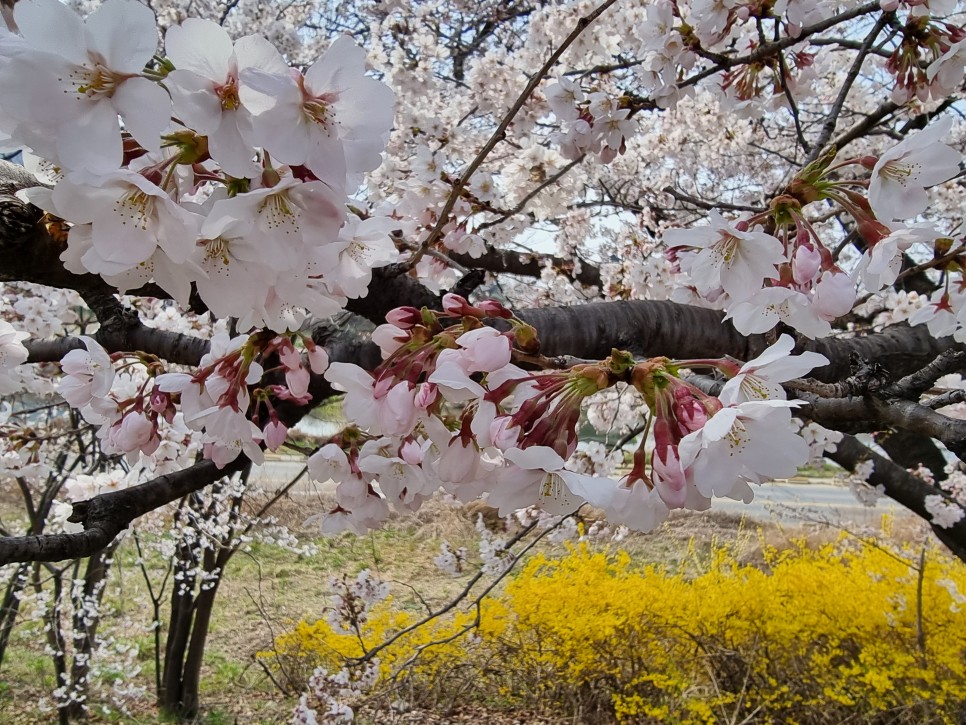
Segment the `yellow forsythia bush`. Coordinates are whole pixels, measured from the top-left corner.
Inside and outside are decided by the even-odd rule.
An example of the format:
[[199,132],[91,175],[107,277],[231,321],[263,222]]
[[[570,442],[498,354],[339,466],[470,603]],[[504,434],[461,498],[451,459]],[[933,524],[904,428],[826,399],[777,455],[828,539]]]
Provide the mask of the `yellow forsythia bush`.
[[[920,578],[918,553],[873,546],[846,547],[841,543],[816,549],[767,550],[765,567],[742,565],[725,550],[716,550],[699,575],[635,565],[625,552],[596,552],[584,544],[572,546],[563,558],[533,557],[499,596],[482,602],[480,626],[466,636],[434,646],[472,624],[474,616],[464,614],[432,623],[404,637],[380,653],[380,678],[407,683],[407,691],[425,702],[444,696],[461,702],[483,699],[492,706],[537,708],[582,722],[667,723],[966,723],[966,602],[966,566],[938,551],[929,552]],[[359,634],[336,634],[326,622],[302,623],[276,641],[276,652],[262,654],[307,672],[319,664],[333,670],[419,618],[379,604]]]

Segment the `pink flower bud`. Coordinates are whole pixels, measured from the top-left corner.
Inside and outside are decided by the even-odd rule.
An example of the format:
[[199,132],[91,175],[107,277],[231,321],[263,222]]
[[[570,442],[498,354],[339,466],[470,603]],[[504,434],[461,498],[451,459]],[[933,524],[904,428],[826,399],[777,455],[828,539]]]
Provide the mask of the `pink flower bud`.
[[402,443],[399,450],[399,457],[408,464],[416,467],[422,463],[424,455],[422,449],[416,441],[410,438]]
[[265,427],[263,431],[264,435],[264,440],[269,450],[274,451],[278,449],[286,440],[288,430],[286,426],[276,419],[270,421]]
[[284,367],[290,370],[295,370],[301,368],[301,357],[298,351],[287,338],[279,347],[279,358]]
[[451,293],[446,293],[442,299],[442,310],[451,316],[475,315],[478,311],[472,307],[464,297]]
[[808,245],[801,245],[795,252],[792,265],[793,275],[796,284],[805,287],[809,286],[814,280],[821,267],[822,259],[821,253],[815,247]]
[[513,318],[512,312],[499,302],[495,300],[490,299],[482,301],[477,305],[478,309],[482,310],[487,317],[499,317],[505,319]]
[[391,324],[403,330],[407,330],[422,322],[421,311],[413,306],[404,306],[392,309],[386,316],[386,321]]
[[310,375],[308,371],[300,366],[296,368],[287,370],[285,374],[286,383],[292,395],[296,397],[302,397],[306,395],[310,381]]
[[435,403],[438,397],[438,390],[436,385],[432,383],[422,383],[417,386],[414,402],[415,406],[421,410],[425,410]]
[[[156,437],[156,425],[139,413],[130,413],[112,428],[111,439],[115,446],[122,451],[127,453],[142,449],[151,443],[152,438]],[[157,443],[153,447],[156,449]]]
[[852,308],[855,302],[856,294],[855,284],[849,276],[841,272],[826,271],[814,289],[812,304],[817,314],[825,320],[830,321],[848,313]]
[[326,350],[322,347],[314,344],[308,351],[308,358],[311,370],[314,374],[322,374],[328,368],[329,362],[329,358]]

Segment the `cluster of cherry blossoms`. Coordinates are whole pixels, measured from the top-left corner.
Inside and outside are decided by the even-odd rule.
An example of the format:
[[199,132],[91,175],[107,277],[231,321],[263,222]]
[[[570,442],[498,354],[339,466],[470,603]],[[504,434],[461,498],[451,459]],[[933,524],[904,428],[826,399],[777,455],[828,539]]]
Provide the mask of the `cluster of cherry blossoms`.
[[194,282],[202,299],[216,315],[240,317],[242,329],[261,325],[281,330],[297,327],[306,311],[325,316],[342,308],[348,298],[363,295],[374,268],[396,259],[389,220],[375,216],[347,221],[347,200],[365,172],[378,166],[393,118],[393,94],[385,84],[366,76],[365,52],[346,36],[335,40],[327,53],[304,72],[292,68],[266,39],[252,34],[234,41],[213,21],[189,19],[167,31],[163,56],[158,53],[154,12],[136,0],[108,0],[84,20],[57,0],[26,0],[16,5],[15,16],[21,35],[0,34],[0,90],[8,100],[0,117],[0,130],[56,170],[51,187],[22,192],[31,202],[71,224],[64,261],[70,272],[99,274],[123,292],[153,281],[185,305]]
[[[194,373],[169,372],[151,355],[110,355],[90,338],[63,358],[59,393],[97,427],[106,453],[168,461],[161,446],[198,439],[206,456],[222,468],[242,452],[256,463],[284,442],[288,429],[275,407],[280,400],[307,406],[313,373],[345,391],[344,412],[354,424],[309,459],[313,477],[338,480],[336,508],[322,517],[325,530],[363,530],[384,521],[391,507],[413,510],[441,487],[464,501],[483,495],[504,514],[536,504],[562,514],[586,501],[604,509],[615,522],[650,529],[674,508],[707,508],[713,495],[748,500],[752,483],[791,473],[809,454],[779,385],[825,362],[813,353],[792,357],[789,337],[741,369],[726,361],[637,360],[618,350],[608,360],[555,366],[540,355],[535,331],[499,303],[445,296],[442,312],[399,307],[373,335],[386,359],[371,373],[345,361],[329,365],[325,351],[303,335],[271,332],[298,329],[305,314],[328,315],[367,293],[373,268],[401,259],[394,238],[435,239],[445,252],[479,257],[487,246],[476,219],[501,212],[500,190],[517,172],[542,181],[565,160],[595,154],[602,163],[618,163],[638,129],[634,98],[605,92],[564,73],[544,91],[548,106],[564,127],[550,139],[560,153],[539,143],[523,143],[502,184],[479,171],[444,213],[459,162],[447,158],[441,129],[415,128],[410,135],[435,139],[439,147],[416,143],[394,195],[371,189],[374,209],[347,211],[364,173],[378,168],[393,119],[392,91],[366,74],[366,53],[344,36],[306,70],[293,69],[267,40],[253,34],[234,40],[216,23],[191,18],[168,29],[160,52],[153,12],[134,0],[108,0],[84,20],[57,0],[21,0],[15,12],[20,35],[0,34],[0,91],[13,101],[0,112],[0,130],[40,157],[30,163],[50,171],[51,187],[30,188],[23,196],[70,224],[64,262],[69,271],[97,273],[123,292],[153,281],[184,304],[193,286],[216,317],[238,317],[237,330],[268,329],[232,339],[219,334]],[[877,157],[825,154],[799,172],[763,211],[732,219],[712,210],[707,226],[665,230],[666,260],[705,302],[723,307],[742,334],[765,333],[781,321],[810,337],[824,337],[855,304],[858,288],[873,294],[897,281],[904,253],[941,255],[957,232],[910,223],[928,207],[928,189],[957,175],[961,156],[943,142],[951,123],[942,119]],[[657,106],[678,98],[681,72],[741,38],[763,13],[791,36],[833,14],[833,3],[660,2],[642,10],[640,75]],[[638,448],[630,475],[618,481],[606,475],[614,465],[578,446],[577,425],[589,402],[618,389],[628,389],[643,402],[652,449]],[[935,19],[948,9],[935,2],[896,4],[907,16],[901,32],[926,79],[902,80],[903,87],[946,82],[963,61],[961,30]],[[937,335],[966,335],[966,296],[946,276],[946,285],[909,317]],[[833,204],[850,216],[862,244],[851,266],[820,233],[817,220]],[[764,93],[764,75],[791,72],[770,62],[740,65],[722,78],[719,90],[742,102]],[[3,321],[0,325],[0,390],[18,385],[13,370],[27,359],[24,335]],[[412,273],[436,291],[457,275],[442,253],[417,258]],[[704,365],[733,378],[717,398],[687,381],[687,370]],[[812,64],[808,52],[791,48],[800,82]],[[128,372],[121,384],[114,366]]]
[[[210,349],[193,373],[166,372],[158,359],[141,354],[124,364],[125,369],[144,368],[136,383],[121,387],[115,385],[115,362],[125,355],[110,356],[93,338],[81,336],[86,349],[73,349],[62,359],[63,374],[57,391],[91,423],[99,426],[98,436],[106,453],[125,455],[132,464],[148,458],[157,473],[165,472],[164,461],[181,460],[198,432],[205,456],[222,468],[243,452],[258,465],[264,460],[263,446],[274,452],[287,438],[289,428],[280,418],[273,401],[291,401],[302,406],[313,400],[309,388],[312,373],[321,374],[328,365],[327,352],[306,336],[279,336],[267,331],[230,339],[224,332],[213,335]],[[293,337],[305,348],[305,359],[293,342]]]
[[[671,508],[706,509],[714,496],[751,500],[750,484],[791,474],[808,459],[808,445],[793,431],[790,402],[779,385],[828,362],[815,352],[792,357],[792,339],[785,335],[759,358],[740,367],[727,360],[671,361],[662,357],[641,362],[617,350],[605,361],[554,367],[540,355],[535,330],[498,303],[487,300],[474,306],[458,295],[444,295],[442,312],[399,307],[372,336],[384,353],[384,361],[370,373],[351,363],[332,363],[324,376],[345,392],[344,415],[355,423],[309,457],[309,472],[313,479],[336,481],[336,507],[321,517],[323,531],[364,530],[384,522],[391,508],[415,510],[440,487],[464,502],[485,495],[502,516],[535,504],[553,514],[567,514],[586,502],[604,510],[611,521],[646,530],[662,522]],[[589,474],[578,450],[577,429],[584,400],[619,383],[632,385],[648,408],[655,449],[646,451],[646,435],[635,455],[632,471],[621,480]],[[718,397],[707,395],[683,378],[684,369],[710,367],[732,377]]]
[[[781,321],[810,338],[823,337],[831,333],[831,322],[849,312],[856,303],[858,286],[874,293],[896,282],[904,254],[914,247],[939,257],[959,231],[946,233],[927,224],[906,224],[926,210],[929,200],[927,189],[959,174],[961,155],[942,141],[950,129],[951,119],[945,118],[908,137],[879,157],[840,158],[829,152],[799,172],[765,212],[730,220],[711,210],[708,225],[689,229],[669,229],[663,234],[672,260],[685,272],[701,298],[724,307],[736,328],[744,334],[764,333]],[[805,208],[830,202],[840,206],[852,219],[864,248],[861,258],[847,272],[811,222]],[[957,316],[963,305],[953,305],[948,286],[937,294],[938,301],[913,317],[911,322],[930,321],[942,308]],[[848,167],[872,168],[868,178],[854,178],[842,174]],[[929,326],[934,335],[950,334],[962,328],[954,321],[951,327]]]
[[636,124],[630,117],[630,108],[620,108],[616,100],[601,92],[592,93],[586,97],[578,82],[562,75],[546,91],[547,100],[557,119],[570,125],[566,133],[560,132],[553,139],[559,146],[564,157],[571,160],[578,159],[589,153],[597,153],[603,163],[610,163],[618,154],[626,151],[625,140],[634,134]]
[[[681,84],[682,76],[693,70],[701,59],[716,60],[713,54],[737,47],[752,54],[766,43],[760,32],[763,22],[774,23],[776,32],[793,39],[802,36],[803,30],[829,20],[843,9],[860,7],[858,2],[831,2],[827,0],[784,0],[774,3],[749,3],[738,0],[692,0],[685,2],[658,0],[647,5],[644,25],[639,34],[641,41],[637,77],[658,105],[667,108],[693,92],[690,84]],[[958,89],[966,62],[963,29],[949,19],[957,10],[956,0],[922,1],[882,0],[881,10],[896,13],[894,49],[881,66],[893,81],[892,100],[900,105],[914,99],[944,98]],[[804,41],[789,46],[786,55],[767,55],[758,62],[739,65],[724,72],[718,79],[718,90],[726,107],[742,114],[755,114],[789,105],[786,88],[799,97],[813,92],[809,88],[817,78],[814,69],[815,55]]]

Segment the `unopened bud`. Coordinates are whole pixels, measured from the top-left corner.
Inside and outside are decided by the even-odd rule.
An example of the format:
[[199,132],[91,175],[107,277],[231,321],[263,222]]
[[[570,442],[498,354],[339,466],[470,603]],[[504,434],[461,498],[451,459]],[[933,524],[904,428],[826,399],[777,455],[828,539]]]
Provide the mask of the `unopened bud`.
[[443,311],[452,316],[462,316],[466,314],[473,314],[469,311],[475,310],[465,298],[459,295],[451,293],[446,293],[442,299],[442,305]]
[[499,317],[505,319],[509,319],[513,316],[510,310],[496,300],[489,299],[478,302],[477,307],[488,317]]
[[188,130],[184,130],[169,134],[166,138],[166,145],[176,147],[178,151],[176,164],[190,165],[203,162],[210,159],[208,144],[208,138]]
[[420,310],[411,306],[404,306],[390,310],[386,317],[387,322],[403,330],[407,330],[418,324],[423,322]]

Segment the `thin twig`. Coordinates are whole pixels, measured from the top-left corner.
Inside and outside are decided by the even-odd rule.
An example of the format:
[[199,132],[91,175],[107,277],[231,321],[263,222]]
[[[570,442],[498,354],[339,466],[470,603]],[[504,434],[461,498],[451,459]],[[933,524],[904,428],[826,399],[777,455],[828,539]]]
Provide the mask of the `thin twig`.
[[890,16],[890,13],[883,13],[865,39],[850,68],[837,97],[833,104],[823,125],[816,143],[806,159],[806,164],[813,162],[819,157],[832,135],[847,98],[865,60],[869,53],[876,38],[885,26]]
[[495,147],[506,137],[506,132],[513,120],[552,67],[563,54],[589,25],[607,10],[617,0],[607,0],[587,15],[579,19],[575,28],[562,42],[543,65],[531,78],[521,93],[505,115],[484,146],[453,185],[446,202],[440,211],[436,224],[426,239],[404,266],[407,270],[413,268],[427,249],[437,242],[442,234],[443,228],[448,224],[449,216],[468,181]]

